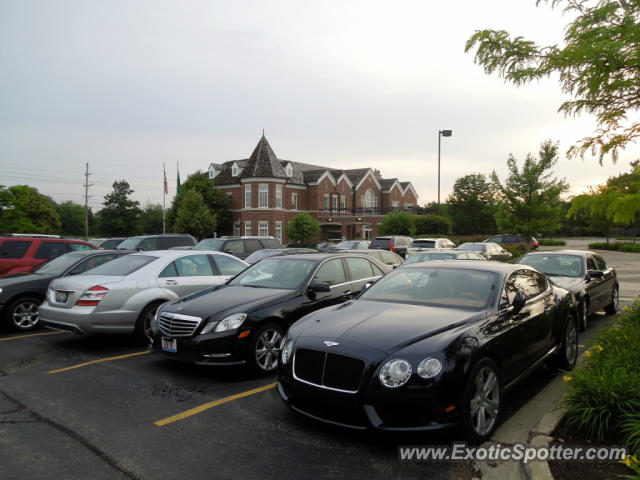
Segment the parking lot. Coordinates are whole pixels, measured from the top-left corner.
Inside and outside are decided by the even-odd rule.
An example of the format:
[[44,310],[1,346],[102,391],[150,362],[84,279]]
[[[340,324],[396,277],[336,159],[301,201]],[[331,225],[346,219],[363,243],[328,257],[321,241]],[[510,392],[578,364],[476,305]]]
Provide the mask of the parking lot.
[[[26,335],[0,332],[0,478],[118,479],[123,478],[279,478],[471,478],[472,472],[469,463],[407,463],[398,461],[397,450],[398,445],[448,444],[456,438],[447,434],[376,434],[348,431],[319,424],[295,415],[282,404],[274,388],[275,377],[257,377],[240,368],[208,368],[176,363],[156,357],[132,338],[117,336],[77,336],[72,333],[41,330]],[[628,304],[640,291],[640,255],[602,251],[603,256],[618,269],[621,305]],[[506,419],[530,399],[557,374],[545,369],[507,395]],[[593,320],[587,338],[613,321],[613,317],[598,314]]]

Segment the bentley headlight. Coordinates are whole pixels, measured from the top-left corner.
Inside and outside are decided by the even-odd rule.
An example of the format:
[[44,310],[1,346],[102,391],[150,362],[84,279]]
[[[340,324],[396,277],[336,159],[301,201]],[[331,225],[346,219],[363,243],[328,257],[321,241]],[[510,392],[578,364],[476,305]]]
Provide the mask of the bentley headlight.
[[403,359],[392,359],[384,364],[380,371],[379,378],[382,385],[389,388],[396,388],[405,384],[409,379],[412,372],[412,368],[409,362]]
[[243,323],[247,317],[247,313],[237,313],[226,317],[219,322],[215,328],[215,332],[220,332],[232,330],[239,328]]
[[290,359],[293,347],[293,340],[288,340],[285,344],[281,351],[281,361],[283,365],[286,365]]
[[417,371],[418,375],[423,378],[426,379],[435,377],[442,370],[442,365],[441,361],[435,358],[426,358],[422,360],[418,366]]

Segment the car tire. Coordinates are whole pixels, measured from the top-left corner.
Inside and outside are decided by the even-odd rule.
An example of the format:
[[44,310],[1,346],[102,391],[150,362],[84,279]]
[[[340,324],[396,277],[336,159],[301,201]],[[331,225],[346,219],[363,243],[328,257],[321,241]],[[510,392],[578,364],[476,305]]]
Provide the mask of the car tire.
[[575,367],[578,355],[578,329],[576,320],[571,314],[567,320],[567,324],[564,330],[562,340],[556,361],[556,367],[560,370],[566,371],[571,370]]
[[619,291],[617,286],[612,290],[611,297],[611,302],[606,306],[605,307],[605,312],[608,314],[616,314],[619,308]]
[[29,331],[34,330],[40,327],[38,307],[42,303],[42,299],[34,296],[23,296],[14,300],[7,306],[4,318],[5,326],[10,329],[16,331]]
[[134,334],[144,345],[149,344],[151,340],[150,333],[150,324],[159,306],[165,302],[154,302],[145,307],[138,318],[135,325]]
[[463,416],[461,424],[464,436],[470,443],[481,444],[489,439],[497,427],[502,409],[503,387],[497,365],[490,358],[483,358],[472,368],[468,377],[464,395]]
[[578,311],[580,317],[579,328],[580,331],[586,331],[588,324],[588,308],[589,304],[587,299],[582,299],[579,304]]
[[281,343],[284,338],[285,331],[281,326],[275,323],[267,323],[255,331],[251,336],[247,349],[246,358],[248,367],[255,372],[261,374],[268,374],[272,373],[276,370],[280,353]]

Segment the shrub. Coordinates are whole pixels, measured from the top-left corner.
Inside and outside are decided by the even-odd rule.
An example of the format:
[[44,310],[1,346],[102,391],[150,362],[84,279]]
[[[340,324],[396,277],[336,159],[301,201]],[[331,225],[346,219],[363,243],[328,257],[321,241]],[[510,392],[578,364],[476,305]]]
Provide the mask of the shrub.
[[412,237],[428,236],[448,236],[451,231],[451,221],[447,218],[441,216],[429,214],[429,215],[414,216],[413,222]]
[[286,228],[286,232],[289,243],[289,246],[305,247],[313,244],[320,229],[319,224],[315,218],[305,212],[301,212],[294,217]]
[[538,242],[540,246],[566,246],[566,242],[561,240],[541,239]]
[[608,244],[600,242],[588,244],[589,249],[595,249],[627,252],[640,253],[640,244],[625,243],[617,242]]
[[519,258],[528,252],[527,246],[522,244],[509,246],[501,244],[506,250],[510,252],[513,256],[512,258],[517,259]]
[[570,390],[563,401],[567,409],[563,420],[567,429],[584,434],[589,438],[595,440],[605,439],[628,442],[627,447],[637,449],[640,444],[640,354],[640,304],[637,299],[630,308],[625,307],[626,313],[617,318],[617,326],[601,332],[585,353],[587,358],[585,364],[564,378],[569,380]]
[[379,225],[378,230],[379,235],[410,235],[413,228],[413,222],[414,216],[404,211],[400,211],[398,212],[394,212],[386,215]]

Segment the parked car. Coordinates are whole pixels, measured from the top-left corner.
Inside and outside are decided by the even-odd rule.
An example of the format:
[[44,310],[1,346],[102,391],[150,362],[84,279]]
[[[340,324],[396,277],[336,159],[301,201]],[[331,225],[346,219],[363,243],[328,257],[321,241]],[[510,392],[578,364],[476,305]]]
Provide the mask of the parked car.
[[274,372],[277,365],[281,341],[289,325],[306,314],[320,308],[345,302],[358,294],[368,282],[373,282],[384,274],[375,260],[365,256],[345,253],[329,254],[315,253],[266,258],[248,268],[225,285],[211,288],[166,304],[159,308],[157,318],[152,324],[153,352],[166,358],[206,365],[231,365],[246,364],[255,371],[262,373]]
[[378,260],[385,274],[391,271],[395,268],[402,264],[403,260],[400,256],[392,252],[387,251],[383,250],[373,250],[371,249],[367,250],[358,249],[354,250],[345,250],[341,251],[346,253],[346,252],[359,254],[364,255],[368,255]]
[[368,249],[371,242],[366,240],[349,240],[347,241],[343,241],[336,244],[335,246],[331,247],[334,250],[349,250],[364,249]]
[[407,250],[413,242],[413,238],[406,236],[379,236],[372,241],[369,248],[387,250],[395,253],[404,258],[406,258]]
[[7,328],[19,331],[29,331],[40,327],[38,307],[45,300],[47,289],[51,281],[57,278],[75,275],[82,273],[114,259],[134,252],[111,250],[86,250],[64,254],[35,268],[30,272],[7,274],[0,276],[0,317]]
[[320,252],[330,252],[334,250],[335,246],[339,243],[341,242],[338,241],[327,241],[323,242],[318,242],[313,248]]
[[488,260],[504,261],[510,259],[513,255],[498,244],[486,242],[466,242],[455,248],[458,250],[471,251],[477,252]]
[[528,246],[528,249],[537,249],[539,245],[537,240],[532,237],[527,237],[523,235],[509,234],[498,234],[500,235],[495,235],[483,241],[486,242],[491,242],[500,244],[504,246],[509,246],[524,245]]
[[89,250],[98,249],[95,245],[81,240],[63,239],[38,236],[39,237],[31,237],[13,236],[11,237],[0,237],[0,274],[4,274],[29,271],[35,267],[45,262],[61,255],[72,251]]
[[465,437],[475,444],[490,438],[503,411],[503,394],[536,367],[551,359],[558,367],[569,370],[575,365],[578,349],[577,318],[571,294],[549,283],[544,275],[527,266],[473,261],[444,261],[433,264],[416,264],[397,269],[379,280],[354,300],[340,306],[324,308],[304,317],[290,328],[283,343],[278,371],[277,390],[285,404],[297,412],[333,425],[363,429],[401,431],[429,431],[460,426]]
[[487,259],[475,251],[469,251],[450,249],[432,249],[416,253],[407,258],[402,264],[402,266],[425,261],[442,260],[485,260]]
[[145,251],[166,250],[170,249],[171,247],[188,246],[192,246],[196,245],[196,241],[193,236],[186,234],[162,234],[158,235],[148,235],[129,237],[124,240],[117,245],[116,249]]
[[112,261],[83,274],[54,280],[50,285],[45,303],[40,306],[40,321],[46,326],[78,333],[97,333],[136,334],[142,341],[148,337],[150,322],[160,304],[215,285],[220,285],[247,267],[246,263],[230,255],[221,252],[160,250],[132,254]]
[[219,251],[231,254],[239,258],[244,259],[254,252],[266,248],[282,248],[280,241],[274,237],[256,236],[245,236],[241,237],[226,237],[203,239],[194,247],[194,250],[202,250]]
[[99,238],[89,239],[88,241],[98,247],[105,250],[115,249],[119,244],[128,237],[110,237],[108,238]]
[[619,288],[616,271],[599,255],[590,251],[566,250],[551,251],[530,253],[519,259],[518,263],[531,266],[546,274],[552,283],[568,290],[573,293],[577,303],[580,319],[580,328],[583,330],[587,328],[589,315],[601,309],[610,314],[616,313],[619,307]]
[[317,253],[317,250],[306,248],[276,248],[274,249],[263,249],[256,251],[244,259],[248,264],[253,264],[265,258],[278,255],[278,256],[308,253]]
[[434,249],[455,248],[457,246],[452,241],[446,238],[422,238],[418,239],[414,239],[411,245],[407,250],[407,258],[419,252],[428,251]]

